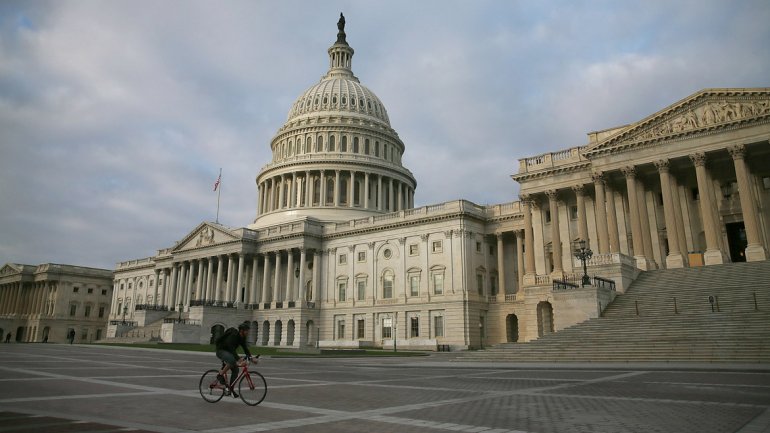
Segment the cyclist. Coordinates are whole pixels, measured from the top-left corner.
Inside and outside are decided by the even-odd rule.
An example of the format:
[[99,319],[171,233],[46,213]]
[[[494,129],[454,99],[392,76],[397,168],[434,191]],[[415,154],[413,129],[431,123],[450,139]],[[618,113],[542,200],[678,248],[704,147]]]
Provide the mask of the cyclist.
[[246,321],[238,325],[237,329],[231,327],[224,332],[221,336],[216,339],[216,356],[225,364],[217,377],[221,384],[225,384],[224,374],[228,367],[231,371],[229,389],[233,396],[237,398],[238,396],[234,390],[235,381],[238,376],[238,362],[237,347],[241,346],[246,357],[250,361],[252,356],[247,346],[247,342],[246,338],[250,329],[250,324]]

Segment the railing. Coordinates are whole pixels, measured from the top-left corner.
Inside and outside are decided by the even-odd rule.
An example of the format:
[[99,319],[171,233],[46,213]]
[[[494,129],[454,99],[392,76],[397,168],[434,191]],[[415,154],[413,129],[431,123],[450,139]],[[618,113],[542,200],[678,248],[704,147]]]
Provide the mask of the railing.
[[551,283],[551,279],[550,275],[536,275],[535,278],[535,285],[546,285],[550,283]]
[[143,310],[152,311],[169,311],[169,307],[165,305],[143,304],[139,304],[135,305],[135,310],[139,311]]
[[137,326],[137,322],[133,321],[117,320],[112,320],[108,322],[110,325],[114,325],[133,326],[133,327]]
[[515,294],[506,294],[505,297],[505,301],[508,302],[515,302],[517,299],[517,295]]
[[235,304],[232,302],[219,301],[207,300],[193,300],[189,302],[191,307],[196,306],[208,306],[228,308],[235,308]]
[[606,288],[610,290],[615,291],[616,289],[616,285],[615,281],[608,279],[603,278],[598,276],[594,276],[593,279],[593,285],[600,288]]
[[196,319],[181,319],[169,318],[165,318],[164,320],[163,318],[163,323],[178,323],[182,324],[199,326],[201,325],[201,321]]
[[554,291],[559,290],[564,290],[575,289],[580,288],[580,286],[569,281],[553,280],[552,285],[553,283],[553,289]]
[[[621,264],[635,267],[636,265],[635,261],[633,258],[621,253],[617,253],[594,254],[591,258],[587,260],[586,264],[588,267],[595,266],[615,264]],[[574,257],[573,259],[573,266],[576,268],[582,268],[582,262]]]
[[487,300],[486,298],[487,303],[491,303],[492,304],[497,303],[497,297],[495,296],[487,296]]
[[[564,290],[575,289],[583,287],[582,281],[582,277],[574,275],[566,276],[561,280],[553,280],[553,290]],[[616,285],[615,281],[597,276],[589,277],[591,281],[589,286],[598,288],[607,289],[614,291],[616,290]]]

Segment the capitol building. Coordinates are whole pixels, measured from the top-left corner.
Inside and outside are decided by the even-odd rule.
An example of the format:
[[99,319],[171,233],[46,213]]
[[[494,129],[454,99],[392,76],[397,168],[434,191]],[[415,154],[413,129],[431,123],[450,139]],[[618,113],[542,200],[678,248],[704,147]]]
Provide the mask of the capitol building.
[[[258,206],[256,219],[243,227],[229,227],[213,222],[202,222],[172,246],[162,246],[154,256],[118,263],[114,276],[107,334],[111,337],[141,332],[166,342],[208,343],[224,329],[244,321],[252,322],[250,342],[260,347],[385,348],[436,350],[466,350],[504,342],[529,341],[600,315],[613,298],[621,295],[641,272],[659,269],[767,260],[770,241],[770,88],[704,89],[634,123],[589,133],[585,145],[520,159],[511,179],[520,185],[520,201],[482,207],[464,199],[414,208],[417,179],[401,160],[408,148],[391,125],[385,105],[352,72],[353,49],[348,43],[341,18],[336,41],[328,48],[329,69],[320,81],[301,93],[288,111],[288,118],[271,140],[272,157],[256,175]],[[576,258],[575,251],[592,251],[584,261]]]

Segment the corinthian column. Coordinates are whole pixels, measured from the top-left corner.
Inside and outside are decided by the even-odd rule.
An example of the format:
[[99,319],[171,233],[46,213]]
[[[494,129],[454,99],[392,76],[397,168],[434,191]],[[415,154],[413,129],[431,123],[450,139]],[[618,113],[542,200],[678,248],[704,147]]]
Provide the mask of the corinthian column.
[[609,233],[607,221],[607,217],[605,199],[605,181],[602,173],[594,173],[592,176],[594,182],[595,192],[595,207],[596,225],[598,241],[598,249],[600,254],[605,254],[609,252]]
[[534,284],[536,275],[534,249],[534,233],[531,214],[532,200],[529,196],[521,196],[521,203],[523,207],[524,219],[524,246],[525,244],[524,251],[525,256],[523,285],[527,285]]
[[[585,201],[585,194],[583,185],[578,185],[572,187],[572,188],[576,195],[578,223],[578,235],[580,239],[586,241],[586,247],[590,246],[588,231]],[[595,244],[593,248],[597,248]]]
[[636,176],[635,167],[626,167],[622,169],[626,181],[632,232],[632,242],[634,257],[638,268],[644,270],[648,269],[647,259],[644,254],[644,249],[642,229],[640,217],[640,210],[638,203]]
[[499,293],[505,294],[505,269],[504,252],[503,233],[496,233],[497,243],[497,259],[499,286]]
[[735,145],[728,148],[734,162],[742,211],[748,244],[745,251],[746,261],[761,261],[767,259],[767,253],[762,242],[760,232],[760,227],[756,204],[745,158],[745,145]]
[[684,267],[684,261],[679,246],[679,239],[674,208],[675,205],[672,194],[672,187],[670,177],[668,160],[662,160],[654,162],[659,172],[663,200],[664,212],[668,242],[669,251],[666,260],[666,268],[679,268]]
[[689,156],[695,166],[699,195],[700,209],[705,233],[706,243],[706,251],[704,255],[705,265],[718,264],[724,263],[724,259],[719,246],[716,223],[713,218],[711,197],[708,186],[708,175],[706,171],[706,157],[705,153],[697,153]]
[[551,218],[551,235],[552,247],[553,267],[552,276],[556,276],[561,277],[563,273],[562,252],[559,225],[559,221],[557,195],[557,190],[550,190],[545,192],[549,199],[549,206]]

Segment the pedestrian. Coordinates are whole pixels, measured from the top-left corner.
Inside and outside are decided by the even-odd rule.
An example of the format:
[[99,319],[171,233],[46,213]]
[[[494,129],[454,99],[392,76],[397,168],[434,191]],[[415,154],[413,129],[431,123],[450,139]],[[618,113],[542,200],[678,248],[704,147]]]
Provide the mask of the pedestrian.
[[11,338],[11,334],[12,333],[8,332],[5,339],[5,343],[9,343]]
[[48,335],[46,334],[43,339],[43,343],[47,343],[48,339]]
[[75,338],[75,333],[74,329],[71,329],[69,332],[68,337],[70,345],[71,343],[72,345]]

